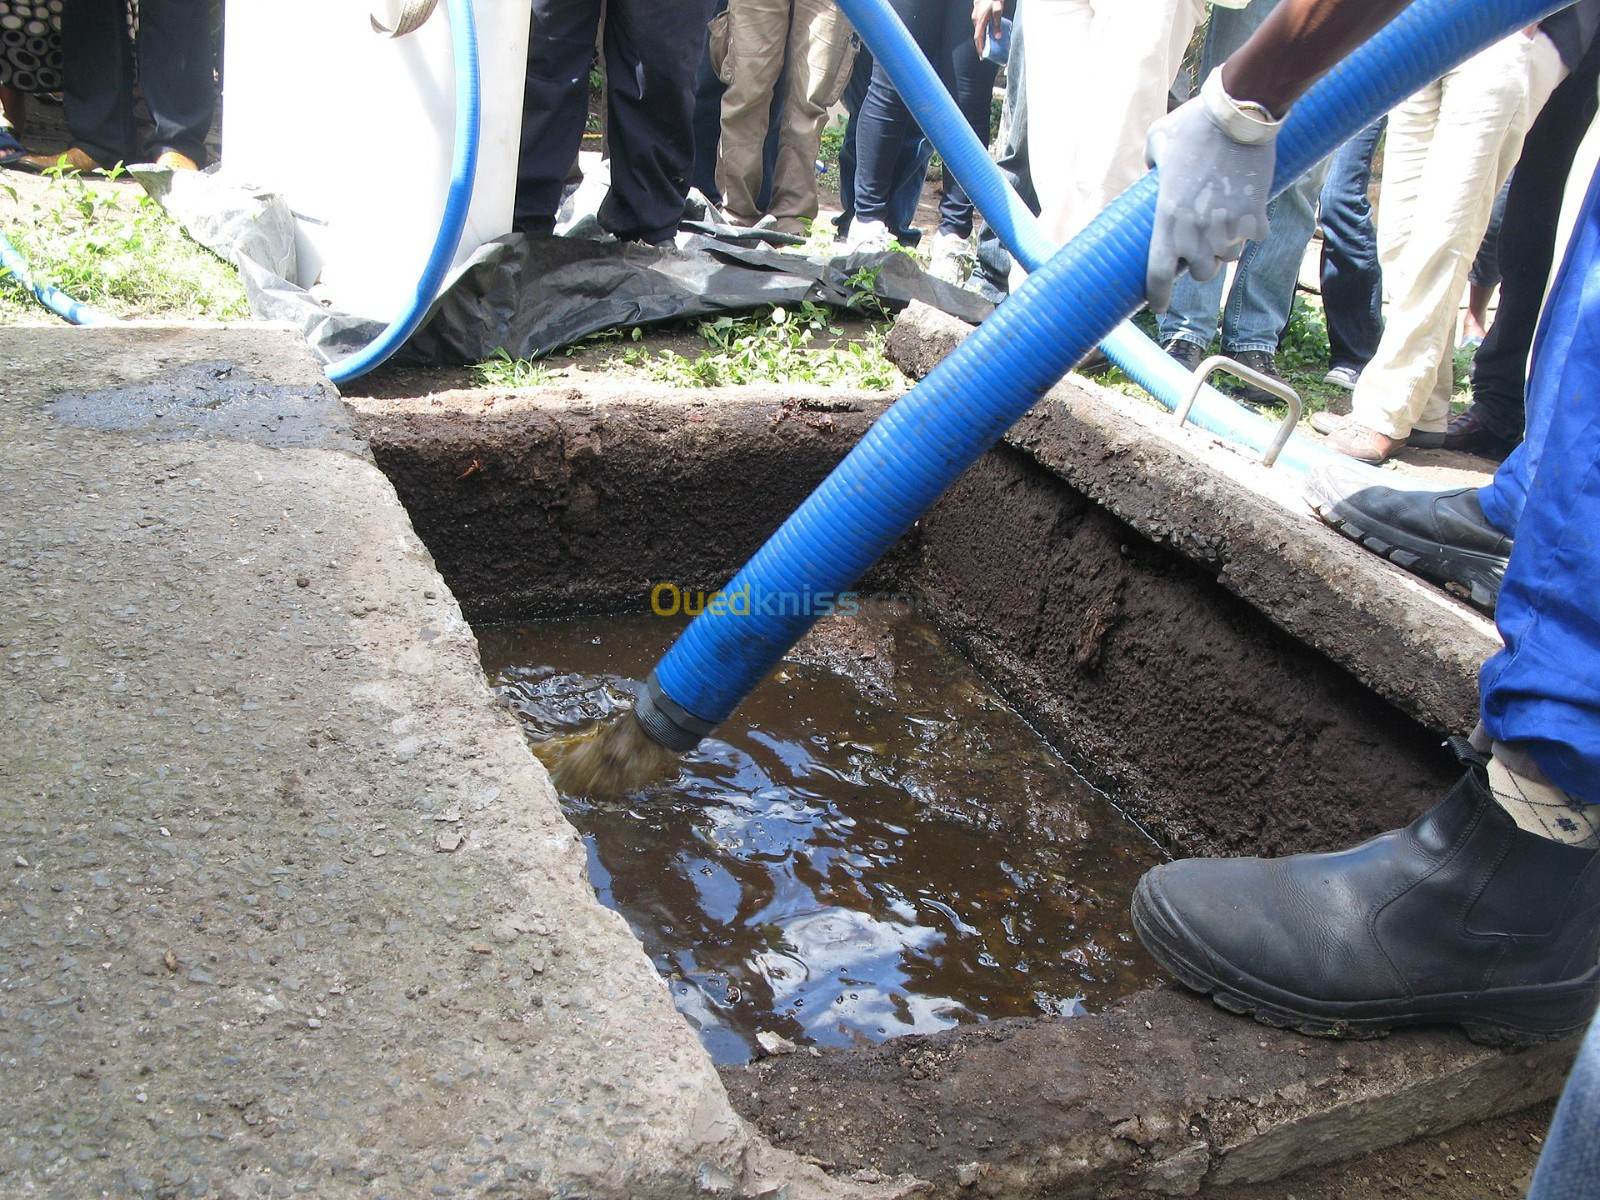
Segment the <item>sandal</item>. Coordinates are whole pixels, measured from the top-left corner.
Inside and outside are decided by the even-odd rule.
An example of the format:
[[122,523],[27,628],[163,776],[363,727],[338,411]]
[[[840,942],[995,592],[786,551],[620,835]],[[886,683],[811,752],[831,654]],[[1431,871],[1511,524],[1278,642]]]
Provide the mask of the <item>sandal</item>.
[[26,149],[16,137],[11,127],[0,125],[0,166],[7,166],[26,156]]

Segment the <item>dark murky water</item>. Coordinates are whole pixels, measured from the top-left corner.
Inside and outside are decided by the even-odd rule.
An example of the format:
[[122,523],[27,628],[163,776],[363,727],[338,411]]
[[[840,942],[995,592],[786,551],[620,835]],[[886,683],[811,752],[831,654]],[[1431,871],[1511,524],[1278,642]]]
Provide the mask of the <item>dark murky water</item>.
[[[1002,1016],[1081,1013],[1161,977],[1132,936],[1126,912],[1133,883],[1160,854],[1093,791],[919,618],[885,602],[872,602],[857,616],[823,622],[674,778],[615,805],[563,799],[589,850],[591,876],[603,902],[623,913],[670,985],[678,1006],[719,1061],[745,1061],[760,1030],[803,1043],[846,1045]],[[537,745],[631,704],[632,685],[671,643],[680,621],[632,615],[479,628],[483,662]]]

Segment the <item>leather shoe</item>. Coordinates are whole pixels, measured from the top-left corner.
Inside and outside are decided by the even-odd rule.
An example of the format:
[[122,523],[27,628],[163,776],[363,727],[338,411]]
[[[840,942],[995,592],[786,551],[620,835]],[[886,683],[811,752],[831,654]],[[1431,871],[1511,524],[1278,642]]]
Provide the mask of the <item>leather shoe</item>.
[[1502,437],[1490,430],[1483,422],[1475,404],[1450,419],[1445,432],[1443,448],[1479,456],[1497,462],[1503,461],[1515,447],[1516,442]]
[[101,165],[82,149],[74,146],[62,153],[48,153],[28,155],[11,164],[24,170],[41,174],[51,170],[74,171],[85,174],[104,169]]
[[1493,615],[1513,541],[1485,518],[1475,487],[1439,491],[1402,489],[1373,484],[1370,473],[1327,465],[1308,472],[1304,498],[1326,524],[1375,553],[1465,599],[1484,612]]
[[1371,1037],[1408,1025],[1457,1024],[1476,1042],[1517,1047],[1566,1037],[1586,1027],[1600,991],[1600,851],[1563,845],[1521,830],[1492,798],[1481,762],[1475,762],[1446,798],[1410,825],[1341,852],[1297,855],[1279,859],[1191,859],[1155,867],[1137,885],[1132,910],[1134,928],[1150,952],[1186,987],[1211,995],[1217,1006],[1312,1035]]
[[156,166],[177,171],[195,171],[199,169],[198,164],[188,156],[175,150],[162,151],[155,161]]
[[1187,372],[1191,373],[1209,356],[1207,348],[1189,339],[1174,336],[1161,348]]
[[[1284,382],[1276,367],[1274,354],[1263,350],[1246,350],[1226,353],[1243,366],[1271,379]],[[1258,407],[1267,407],[1283,404],[1282,398],[1243,381],[1232,381],[1227,387],[1228,394],[1243,403]]]

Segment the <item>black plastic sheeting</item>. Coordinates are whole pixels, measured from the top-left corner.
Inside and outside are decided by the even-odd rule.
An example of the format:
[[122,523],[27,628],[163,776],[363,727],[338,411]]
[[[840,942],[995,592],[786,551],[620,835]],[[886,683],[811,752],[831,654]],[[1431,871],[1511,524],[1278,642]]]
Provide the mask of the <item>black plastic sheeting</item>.
[[[760,233],[693,221],[674,247],[659,248],[572,236],[525,237],[516,233],[485,245],[454,274],[422,325],[390,361],[404,366],[459,365],[484,361],[502,350],[516,359],[542,356],[599,331],[811,302],[871,314],[921,300],[975,325],[993,308],[979,295],[932,278],[908,255],[895,251],[820,257],[772,249]],[[138,171],[140,181],[196,239],[238,267],[256,318],[287,322],[301,329],[309,345],[330,363],[354,353],[379,336],[382,323],[333,310],[285,277],[293,272],[293,219],[281,197],[228,184],[211,174]]]

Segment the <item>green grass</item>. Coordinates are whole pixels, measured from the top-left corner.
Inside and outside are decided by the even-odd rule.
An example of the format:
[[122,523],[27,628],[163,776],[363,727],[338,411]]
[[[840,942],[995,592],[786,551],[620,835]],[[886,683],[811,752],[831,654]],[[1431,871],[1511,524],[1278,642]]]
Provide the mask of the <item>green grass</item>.
[[[37,283],[53,285],[78,300],[116,316],[152,319],[247,319],[251,313],[235,269],[190,239],[151,197],[127,188],[92,186],[75,172],[57,172],[51,176],[46,191],[28,208],[13,186],[0,184],[17,216],[8,223],[5,234],[27,261]],[[0,272],[0,323],[46,320],[49,316],[17,278]]]
[[841,342],[841,331],[829,324],[826,308],[804,301],[793,311],[776,305],[766,313],[746,318],[723,317],[700,323],[697,329],[710,347],[692,359],[669,349],[652,354],[635,348],[625,352],[622,361],[633,374],[652,381],[685,388],[728,386],[758,383],[802,383],[877,390],[900,386],[905,380],[884,354],[882,329],[874,326],[860,342]]
[[495,356],[489,360],[475,364],[471,369],[479,386],[502,388],[528,388],[546,385],[558,377],[557,373],[538,361],[522,358],[513,359],[505,349],[501,348],[495,352]]

